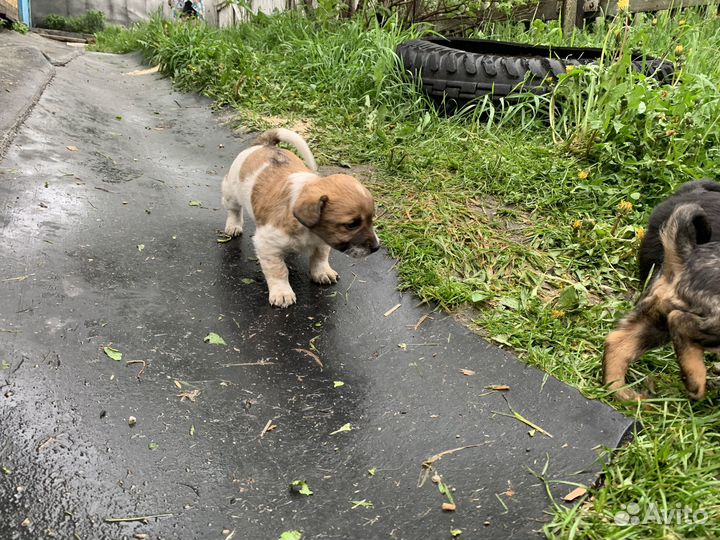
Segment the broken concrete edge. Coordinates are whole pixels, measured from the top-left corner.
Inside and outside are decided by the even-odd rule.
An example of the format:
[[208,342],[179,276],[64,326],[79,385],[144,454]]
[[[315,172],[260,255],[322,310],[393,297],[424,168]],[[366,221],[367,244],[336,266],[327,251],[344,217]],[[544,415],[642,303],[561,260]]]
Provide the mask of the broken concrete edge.
[[[43,55],[48,61],[52,66],[61,67],[67,65],[70,61],[74,59],[83,53],[82,49],[74,48],[66,55],[60,58],[54,58],[50,56],[45,52],[41,51]],[[68,42],[63,42],[67,45],[71,44]]]
[[36,88],[29,100],[26,100],[17,107],[17,111],[14,116],[14,120],[5,126],[0,125],[0,159],[3,158],[7,150],[12,143],[20,127],[29,115],[40,98],[48,85],[55,75],[55,69],[44,54],[41,54],[47,64],[39,67],[41,72],[44,76],[38,81],[36,81]]

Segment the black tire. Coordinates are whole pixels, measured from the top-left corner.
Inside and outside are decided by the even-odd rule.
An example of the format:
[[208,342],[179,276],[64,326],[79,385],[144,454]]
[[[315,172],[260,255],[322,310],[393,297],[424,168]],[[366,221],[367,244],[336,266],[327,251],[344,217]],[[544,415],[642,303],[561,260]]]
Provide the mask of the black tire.
[[[566,72],[566,66],[588,65],[600,59],[602,50],[593,48],[554,48],[488,40],[430,38],[401,43],[396,51],[405,69],[414,80],[421,80],[423,91],[435,102],[452,108],[461,107],[487,94],[496,100],[518,92],[546,93],[550,88],[551,78]],[[635,54],[632,61],[635,69],[664,83],[671,81],[674,70],[673,64],[667,61]]]

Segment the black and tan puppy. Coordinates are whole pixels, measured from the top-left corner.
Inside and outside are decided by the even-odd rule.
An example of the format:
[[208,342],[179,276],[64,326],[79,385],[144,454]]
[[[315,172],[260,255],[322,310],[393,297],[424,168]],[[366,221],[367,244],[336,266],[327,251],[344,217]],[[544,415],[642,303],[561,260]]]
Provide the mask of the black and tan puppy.
[[634,309],[606,339],[603,363],[603,381],[621,399],[636,399],[643,396],[626,386],[625,378],[628,366],[645,352],[669,342],[673,343],[687,391],[692,399],[703,399],[706,388],[706,371],[703,352],[720,348],[720,243],[717,236],[720,231],[720,185],[709,180],[688,183],[654,210],[640,252],[640,278],[649,281],[647,288]]

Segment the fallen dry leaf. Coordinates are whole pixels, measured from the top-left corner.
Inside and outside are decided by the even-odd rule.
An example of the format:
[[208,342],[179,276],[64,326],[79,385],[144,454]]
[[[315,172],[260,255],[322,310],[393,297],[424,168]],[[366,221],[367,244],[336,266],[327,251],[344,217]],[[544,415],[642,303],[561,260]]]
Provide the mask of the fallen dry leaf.
[[454,512],[456,509],[456,505],[453,503],[446,502],[442,504],[442,510],[448,512]]
[[508,489],[504,492],[502,494],[507,496],[509,497],[513,497],[516,493],[514,490],[510,481],[508,481]]
[[70,151],[73,152],[77,152],[78,150],[78,148],[74,145],[69,145],[65,148]]
[[156,73],[159,71],[159,65],[156,65],[156,66],[149,68],[141,70],[135,70],[127,73],[124,75],[131,76],[139,76],[151,74]]
[[200,393],[200,390],[194,389],[195,390],[187,391],[183,391],[175,396],[179,397],[182,402],[186,399],[187,399],[192,402],[195,402]]
[[468,369],[460,369],[460,371],[463,375],[468,376],[470,376],[475,375],[475,371]]
[[563,497],[563,500],[567,502],[571,502],[584,495],[587,493],[587,489],[583,487],[577,487],[569,493]]
[[507,385],[488,385],[490,386],[485,386],[484,389],[499,391],[507,391],[511,388]]

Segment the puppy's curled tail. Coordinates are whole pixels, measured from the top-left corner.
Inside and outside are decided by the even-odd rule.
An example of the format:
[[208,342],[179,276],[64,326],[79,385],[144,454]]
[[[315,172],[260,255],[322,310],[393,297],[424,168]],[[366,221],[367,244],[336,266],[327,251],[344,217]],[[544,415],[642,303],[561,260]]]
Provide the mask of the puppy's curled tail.
[[664,253],[663,272],[668,279],[683,271],[686,262],[691,256],[697,245],[710,241],[712,230],[706,214],[702,207],[698,204],[691,203],[678,206],[670,216],[660,233],[660,237]]
[[306,164],[311,171],[317,171],[317,166],[313,155],[305,140],[298,134],[288,129],[282,128],[276,128],[264,132],[256,139],[255,144],[262,145],[276,146],[279,142],[284,142],[296,148]]

